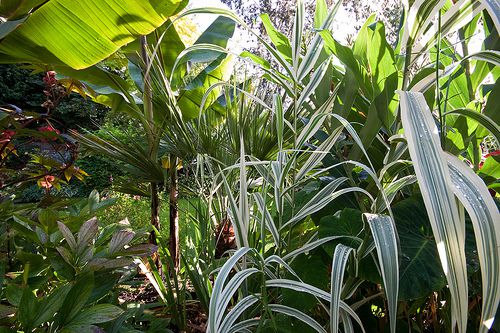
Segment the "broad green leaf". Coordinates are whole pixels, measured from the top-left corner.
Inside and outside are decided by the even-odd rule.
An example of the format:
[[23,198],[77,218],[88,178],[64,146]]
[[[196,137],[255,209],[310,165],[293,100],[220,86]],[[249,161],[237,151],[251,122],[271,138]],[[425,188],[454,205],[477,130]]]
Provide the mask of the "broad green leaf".
[[32,290],[25,286],[22,290],[22,296],[20,300],[19,307],[17,314],[17,320],[22,324],[24,329],[31,330],[34,326],[34,322],[38,312],[39,308],[39,304]]
[[[487,117],[491,119],[497,126],[500,124],[500,112],[498,112],[498,101],[500,97],[500,79],[497,79],[491,91],[488,95],[488,100],[483,110],[482,114]],[[478,129],[476,134],[480,137],[484,136],[486,131],[485,129]]]
[[86,273],[79,278],[73,286],[69,292],[64,300],[63,304],[59,313],[59,319],[62,324],[70,323],[78,314],[84,306],[91,294],[94,287],[94,280],[93,273]]
[[289,39],[275,28],[270,19],[268,14],[265,13],[260,15],[262,22],[267,34],[278,51],[282,54],[284,58],[291,63],[292,59],[292,48]]
[[77,248],[77,244],[72,232],[70,230],[64,223],[58,221],[58,227],[66,241],[70,247],[73,252],[75,252]]
[[410,155],[414,165],[415,171],[432,226],[437,245],[438,251],[451,294],[452,328],[458,327],[459,332],[463,333],[466,329],[468,298],[467,274],[465,252],[465,226],[461,222],[455,199],[451,191],[451,180],[447,165],[445,164],[436,126],[424,98],[421,93],[405,92],[400,91],[401,109],[401,117]]
[[52,321],[54,316],[60,309],[63,304],[66,297],[71,288],[69,284],[59,287],[49,296],[40,303],[40,308],[34,321],[34,327],[37,327],[41,325],[46,322]]
[[499,180],[500,178],[500,156],[496,155],[497,156],[489,156],[484,160],[483,164],[478,172],[478,173],[485,182],[489,185],[494,182]]
[[21,25],[27,19],[26,17],[13,21],[7,21],[1,24],[0,25],[0,39],[2,39]]
[[399,298],[405,300],[411,300],[426,296],[435,291],[442,289],[447,284],[442,270],[436,245],[424,203],[420,197],[411,197],[397,203],[393,208],[394,216],[400,241],[401,262],[400,263],[400,279]]
[[98,233],[98,229],[97,218],[93,218],[85,222],[81,227],[78,233],[77,240],[77,248],[80,252],[84,249],[82,248],[89,246],[89,245]]
[[178,18],[189,15],[196,14],[214,14],[223,16],[231,19],[252,33],[279,64],[281,64],[289,76],[295,79],[295,75],[290,65],[279,52],[268,43],[266,41],[260,34],[254,31],[240,18],[235,14],[229,10],[221,8],[213,7],[205,7],[201,8],[197,8],[188,10],[179,15]]
[[315,13],[314,20],[314,28],[316,29],[320,29],[328,14],[328,7],[326,1],[327,0],[317,0],[316,3]]
[[487,116],[483,114],[470,109],[463,108],[458,109],[446,112],[444,115],[450,114],[461,115],[472,119],[477,122],[483,127],[488,130],[490,134],[494,136],[498,143],[500,140],[500,126]]
[[179,109],[182,111],[182,115],[187,119],[192,119],[198,117],[200,114],[200,109],[205,110],[215,102],[219,96],[221,89],[219,83],[228,80],[232,72],[231,57],[226,57],[219,66],[204,77],[205,80],[201,86],[193,89],[186,90],[182,90],[179,95],[177,101]]
[[114,305],[108,304],[98,304],[86,309],[78,314],[67,326],[95,324],[104,323],[115,319],[123,313],[124,311],[120,308]]
[[[147,36],[147,44],[151,50],[156,49],[156,54],[161,61],[161,63],[167,77],[171,74],[173,65],[180,53],[186,48],[171,20],[169,19],[160,27],[156,29]],[[129,43],[120,49],[127,57],[130,60],[136,65],[140,65],[142,61],[139,56],[141,47],[139,38],[130,43]],[[185,68],[179,69],[178,70],[181,75],[185,75]],[[137,88],[142,89],[143,84],[139,84]]]
[[498,222],[500,219],[500,215],[497,207],[486,186],[483,182],[472,170],[456,157],[446,153],[447,161],[451,176],[453,186],[452,187],[453,191],[467,211],[473,224],[481,270],[482,282],[482,312],[480,328],[480,332],[486,333],[491,327],[495,318],[495,314],[499,304],[500,298],[500,282],[498,278],[500,275],[500,226]]
[[376,22],[376,16],[373,12],[364,23],[360,30],[359,30],[355,40],[352,48],[354,56],[355,56],[362,66],[367,67],[368,54],[371,50],[368,50],[368,39],[371,38],[371,28]]
[[[385,85],[385,81],[391,76],[396,73],[396,67],[394,53],[392,48],[386,40],[385,35],[385,28],[382,22],[377,22],[368,28],[367,49],[367,58],[370,71],[370,75],[373,87],[374,87],[374,97],[383,91]],[[394,90],[398,87],[397,86],[389,93],[394,94]],[[397,81],[397,74],[396,76],[396,83]]]
[[[206,77],[218,67],[221,65],[226,55],[219,51],[225,49],[229,39],[233,36],[235,29],[235,22],[231,19],[223,16],[219,16],[212,22],[195,42],[191,48],[180,53],[175,61],[175,66],[172,73],[171,82],[173,87],[178,87],[182,89],[194,89],[203,86],[206,82]],[[175,70],[178,66],[190,62],[192,67],[196,64],[196,70],[194,74],[189,72],[185,77],[183,72]],[[210,45],[215,49],[206,48],[196,48],[197,45]],[[205,90],[211,85],[205,85]]]
[[122,251],[125,245],[128,245],[130,241],[131,242],[135,235],[136,234],[132,231],[128,230],[123,230],[116,232],[113,236],[109,244],[108,253],[109,255],[113,255],[117,252]]
[[329,52],[337,57],[354,75],[359,84],[365,91],[369,91],[369,83],[367,79],[366,75],[358,62],[355,57],[351,48],[348,47],[341,44],[334,39],[331,32],[326,30],[324,30],[319,32],[319,33],[325,42],[325,49]]
[[[363,227],[362,213],[359,210],[350,208],[345,208],[332,215],[327,215],[320,219],[318,229],[318,237],[321,239],[333,236],[345,236],[360,237]],[[346,238],[339,238],[339,240],[323,245],[323,247],[327,253],[333,253],[337,244],[340,243],[353,248],[357,248],[360,244],[359,238],[358,240]]]
[[80,1],[50,0],[39,8],[20,26],[0,42],[0,62],[15,63],[30,63],[63,64],[76,69],[81,69],[89,67],[104,59],[115,52],[122,46],[132,41],[141,35],[147,35],[166,21],[168,17],[176,13],[185,6],[187,2],[183,0],[153,1],[113,0],[107,1],[85,0]]
[[247,51],[243,51],[240,55],[240,58],[248,58],[252,60],[255,63],[259,65],[264,69],[270,69],[271,66],[269,62],[263,58],[252,53]]

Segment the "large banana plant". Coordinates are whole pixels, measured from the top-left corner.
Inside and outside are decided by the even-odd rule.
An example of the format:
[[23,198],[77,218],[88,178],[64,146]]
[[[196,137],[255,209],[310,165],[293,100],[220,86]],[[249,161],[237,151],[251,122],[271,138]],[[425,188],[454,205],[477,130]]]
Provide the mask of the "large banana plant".
[[5,0],[0,4],[0,15],[2,19],[0,26],[0,63],[32,63],[36,64],[63,65],[76,69],[82,69],[90,67],[119,50],[122,46],[135,40],[142,35],[147,35],[162,25],[171,16],[179,12],[187,4],[187,0],[147,1],[139,3],[135,1],[80,1],[76,2],[64,0],[36,1],[19,1]]

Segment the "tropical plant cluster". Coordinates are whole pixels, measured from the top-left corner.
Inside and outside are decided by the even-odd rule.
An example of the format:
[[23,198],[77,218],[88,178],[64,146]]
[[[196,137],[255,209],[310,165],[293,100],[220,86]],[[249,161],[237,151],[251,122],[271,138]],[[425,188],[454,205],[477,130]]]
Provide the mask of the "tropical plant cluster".
[[[142,1],[115,0],[99,1],[0,1],[0,63],[22,64],[43,75],[43,112],[28,112],[9,104],[0,109],[0,223],[2,243],[0,262],[0,332],[407,332],[495,332],[499,330],[500,272],[499,155],[500,47],[500,10],[495,0],[453,0],[404,1],[398,27],[387,27],[374,14],[368,17],[349,46],[338,41],[332,28],[341,1],[316,0],[313,5],[297,0],[289,16],[289,31],[280,31],[267,13],[261,13],[262,31],[255,31],[233,11],[212,7],[189,9],[188,0]],[[119,171],[120,181],[110,181],[114,190],[147,202],[148,216],[135,225],[127,219],[110,221],[117,200],[101,196],[96,189],[81,198],[65,198],[53,190],[75,178],[84,183],[95,161],[82,170],[75,163],[80,152],[101,158]],[[107,108],[108,117],[120,119],[122,127],[81,128],[63,133],[51,126],[51,115],[72,92]],[[179,34],[184,17],[214,14],[216,18],[190,45]],[[260,47],[236,53],[228,44],[238,27],[252,33]],[[28,203],[18,200],[22,186],[35,184],[44,189],[43,197]],[[40,151],[25,153],[30,159],[18,164],[18,146],[35,138]],[[57,144],[69,150],[57,158],[44,154],[44,147]],[[389,42],[386,31],[395,31],[396,39]],[[114,70],[109,61],[124,65]],[[132,204],[123,211],[139,209]]]

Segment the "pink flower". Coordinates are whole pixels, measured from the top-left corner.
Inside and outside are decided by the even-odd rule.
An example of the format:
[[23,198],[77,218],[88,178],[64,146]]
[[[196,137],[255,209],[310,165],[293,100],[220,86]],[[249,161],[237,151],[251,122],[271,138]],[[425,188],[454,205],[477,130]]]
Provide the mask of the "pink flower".
[[44,176],[43,180],[40,180],[39,183],[41,187],[48,189],[52,187],[52,182],[54,182],[55,178],[54,176],[46,175],[48,176]]
[[53,86],[57,84],[56,73],[55,71],[48,71],[44,77],[43,80],[46,85],[50,87],[51,86]]

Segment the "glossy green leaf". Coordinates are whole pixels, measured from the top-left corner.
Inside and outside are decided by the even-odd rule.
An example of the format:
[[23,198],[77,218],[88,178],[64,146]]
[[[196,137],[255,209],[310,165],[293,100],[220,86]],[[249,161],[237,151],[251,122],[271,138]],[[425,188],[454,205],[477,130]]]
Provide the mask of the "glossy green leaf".
[[283,56],[287,61],[292,62],[292,48],[289,39],[283,34],[276,29],[272,23],[270,18],[268,14],[264,13],[265,14],[260,15],[262,22],[267,34],[276,48]]
[[55,314],[59,311],[62,306],[67,295],[71,288],[69,284],[58,287],[51,295],[50,295],[40,303],[40,308],[34,321],[34,327],[37,327],[46,322],[52,321]]
[[79,278],[73,286],[69,292],[64,300],[63,304],[59,313],[61,323],[64,324],[71,322],[79,313],[86,303],[90,296],[94,287],[94,279],[92,273],[86,273]]
[[119,316],[124,312],[121,308],[110,304],[98,304],[86,309],[78,314],[68,325],[69,326],[79,325],[94,324],[104,323],[115,319]]
[[470,109],[464,108],[460,108],[462,109],[458,109],[446,112],[444,115],[451,114],[459,115],[467,117],[479,123],[483,127],[488,130],[490,134],[494,136],[498,143],[500,140],[500,126],[487,116],[483,114]]
[[172,15],[176,13],[186,5],[186,0],[152,1],[113,0],[109,1],[84,0],[76,2],[70,2],[63,0],[51,0],[39,8],[20,26],[0,42],[0,62],[15,63],[32,63],[63,64],[76,69],[82,69],[92,66],[115,52],[122,46],[132,41],[141,35],[146,35],[161,25]]

